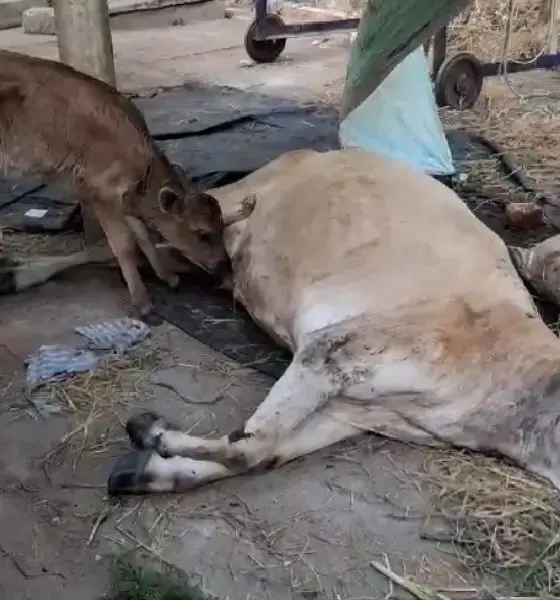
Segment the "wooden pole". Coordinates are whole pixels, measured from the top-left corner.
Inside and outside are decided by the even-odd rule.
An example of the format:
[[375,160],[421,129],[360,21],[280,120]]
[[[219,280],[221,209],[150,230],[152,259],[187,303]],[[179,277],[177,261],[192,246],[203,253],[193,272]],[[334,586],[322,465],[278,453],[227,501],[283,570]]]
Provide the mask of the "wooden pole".
[[550,54],[554,54],[558,52],[558,38],[559,34],[558,29],[558,14],[560,10],[560,0],[550,0],[551,5],[548,17],[550,30],[550,37],[548,45],[548,51]]
[[[54,6],[56,29],[60,61],[116,87],[116,80],[112,41],[109,20],[108,0],[54,0]],[[104,239],[104,233],[97,219],[92,215],[88,209],[82,208],[86,245],[94,245]]]

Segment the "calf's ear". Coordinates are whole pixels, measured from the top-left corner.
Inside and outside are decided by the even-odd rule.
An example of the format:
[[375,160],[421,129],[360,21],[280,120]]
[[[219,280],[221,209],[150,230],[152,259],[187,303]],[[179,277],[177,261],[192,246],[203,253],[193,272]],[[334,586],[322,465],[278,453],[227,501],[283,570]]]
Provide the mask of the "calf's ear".
[[187,187],[192,185],[192,171],[185,169],[180,165],[176,163],[171,163],[172,170],[178,178],[181,183]]
[[158,197],[160,210],[165,213],[170,214],[179,215],[184,211],[185,205],[184,195],[178,194],[173,188],[165,186],[160,189]]

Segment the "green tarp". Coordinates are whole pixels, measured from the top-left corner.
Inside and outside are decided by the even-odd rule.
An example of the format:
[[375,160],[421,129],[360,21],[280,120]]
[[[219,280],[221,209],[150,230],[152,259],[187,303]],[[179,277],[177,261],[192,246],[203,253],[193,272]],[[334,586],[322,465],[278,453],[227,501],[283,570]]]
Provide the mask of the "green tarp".
[[345,86],[341,106],[341,120],[372,93],[392,70],[399,63],[411,52],[430,38],[439,30],[446,25],[470,4],[472,0],[369,0],[361,19],[355,42],[351,50],[347,69]]

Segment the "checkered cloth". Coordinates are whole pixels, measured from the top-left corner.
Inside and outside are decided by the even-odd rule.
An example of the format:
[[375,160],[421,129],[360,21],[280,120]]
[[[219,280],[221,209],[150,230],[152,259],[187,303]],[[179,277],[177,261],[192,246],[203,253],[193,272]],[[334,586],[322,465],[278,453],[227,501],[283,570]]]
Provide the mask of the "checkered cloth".
[[144,323],[134,319],[126,318],[75,328],[76,332],[88,340],[84,346],[76,347],[57,345],[42,345],[37,352],[27,359],[26,389],[27,393],[48,382],[57,381],[79,373],[93,371],[101,360],[113,356],[120,356],[127,352],[131,347],[147,338],[150,332],[149,327]]

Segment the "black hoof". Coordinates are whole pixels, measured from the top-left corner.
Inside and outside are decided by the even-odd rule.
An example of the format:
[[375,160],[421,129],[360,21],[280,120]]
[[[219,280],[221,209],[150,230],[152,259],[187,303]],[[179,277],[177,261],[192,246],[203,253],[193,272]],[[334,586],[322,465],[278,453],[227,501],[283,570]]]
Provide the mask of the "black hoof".
[[140,316],[140,320],[144,322],[147,325],[151,327],[155,327],[160,325],[164,322],[163,318],[152,310]]
[[167,424],[163,418],[155,412],[147,411],[133,416],[126,422],[126,430],[132,445],[139,450],[150,450],[154,449],[157,441],[155,436],[152,435],[151,430],[154,425],[159,423],[166,428]]
[[108,495],[113,497],[126,495],[141,494],[149,492],[149,485],[152,479],[145,471],[146,466],[150,457],[150,453],[135,452],[131,452],[120,458],[114,467],[108,479]]

